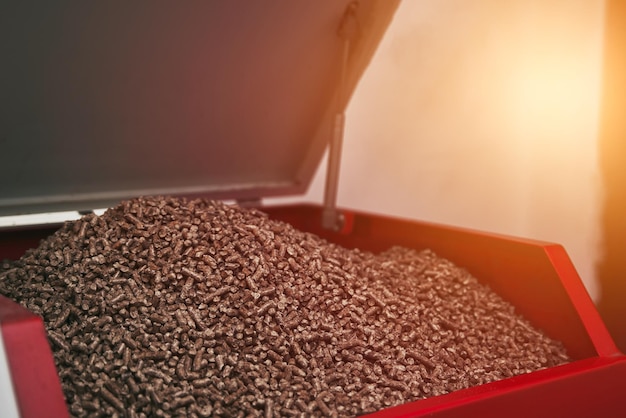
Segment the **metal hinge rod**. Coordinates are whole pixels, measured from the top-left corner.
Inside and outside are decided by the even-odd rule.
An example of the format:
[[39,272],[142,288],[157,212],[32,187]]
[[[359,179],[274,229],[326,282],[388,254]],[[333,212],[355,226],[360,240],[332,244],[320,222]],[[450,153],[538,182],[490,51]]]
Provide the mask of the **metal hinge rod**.
[[343,215],[338,211],[336,206],[342,146],[345,126],[345,108],[347,104],[347,89],[346,82],[348,63],[351,45],[358,33],[358,23],[356,14],[358,6],[358,2],[353,2],[347,8],[341,21],[338,32],[343,41],[342,61],[340,71],[340,76],[332,134],[329,148],[322,220],[322,226],[327,229],[340,230],[344,222]]

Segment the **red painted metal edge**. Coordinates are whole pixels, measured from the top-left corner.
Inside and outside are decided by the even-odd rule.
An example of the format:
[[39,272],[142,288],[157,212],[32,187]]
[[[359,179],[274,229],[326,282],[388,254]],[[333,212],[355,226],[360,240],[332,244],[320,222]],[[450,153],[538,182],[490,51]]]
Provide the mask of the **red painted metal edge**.
[[62,418],[69,417],[67,408],[50,348],[47,339],[42,319],[9,299],[0,295],[0,325],[8,363],[18,407],[22,418],[34,418],[49,417]]
[[366,416],[370,418],[397,417],[475,418],[515,418],[592,417],[626,417],[626,402],[623,397],[626,392],[626,356],[610,358],[591,358],[487,384],[453,392],[449,394],[408,403],[376,412]]
[[578,275],[569,257],[563,247],[557,245],[545,246],[546,254],[551,261],[561,280],[561,282],[570,299],[575,306],[580,318],[586,329],[596,350],[600,356],[617,356],[621,354],[618,349],[596,308]]

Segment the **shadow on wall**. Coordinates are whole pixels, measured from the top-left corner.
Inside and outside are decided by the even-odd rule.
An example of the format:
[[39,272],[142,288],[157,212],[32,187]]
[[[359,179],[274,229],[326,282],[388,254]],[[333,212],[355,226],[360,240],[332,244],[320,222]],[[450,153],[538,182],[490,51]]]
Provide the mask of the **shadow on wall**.
[[622,1],[607,1],[606,14],[604,76],[601,128],[600,132],[601,140],[602,171],[605,185],[605,204],[603,216],[603,257],[598,266],[598,275],[602,291],[602,295],[599,304],[599,310],[621,351],[626,353],[626,188],[623,184],[626,180],[626,119],[623,114],[626,107],[626,4]]

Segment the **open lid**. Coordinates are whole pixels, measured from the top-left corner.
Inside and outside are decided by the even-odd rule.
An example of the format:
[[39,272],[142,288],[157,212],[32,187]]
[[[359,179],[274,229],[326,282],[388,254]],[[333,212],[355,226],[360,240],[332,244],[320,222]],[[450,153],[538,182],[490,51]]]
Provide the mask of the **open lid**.
[[[342,111],[392,18],[398,2],[385,0],[359,0],[355,10],[350,0],[195,1],[175,2],[158,1],[106,2],[61,1],[32,3],[14,0],[0,6],[0,215],[67,210],[85,210],[109,206],[123,199],[150,194],[198,195],[226,199],[246,199],[305,192],[332,134],[334,113]],[[349,35],[351,46],[345,69],[345,94],[339,95],[344,38]],[[349,34],[340,28],[351,18]]]

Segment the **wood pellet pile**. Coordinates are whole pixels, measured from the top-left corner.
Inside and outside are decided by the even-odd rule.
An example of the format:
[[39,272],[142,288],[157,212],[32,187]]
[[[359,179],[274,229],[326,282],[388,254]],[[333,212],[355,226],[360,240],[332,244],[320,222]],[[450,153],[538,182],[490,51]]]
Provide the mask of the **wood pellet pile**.
[[63,227],[17,261],[1,263],[0,292],[43,317],[69,409],[74,416],[196,416],[353,416],[568,362],[565,350],[515,313],[513,307],[462,269],[430,252],[394,247],[380,254],[342,248],[270,218],[259,211],[213,201],[166,198],[142,198],[125,202],[100,216],[88,215]]

